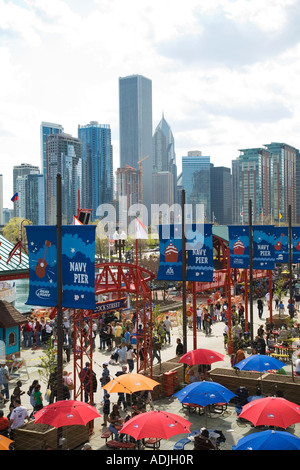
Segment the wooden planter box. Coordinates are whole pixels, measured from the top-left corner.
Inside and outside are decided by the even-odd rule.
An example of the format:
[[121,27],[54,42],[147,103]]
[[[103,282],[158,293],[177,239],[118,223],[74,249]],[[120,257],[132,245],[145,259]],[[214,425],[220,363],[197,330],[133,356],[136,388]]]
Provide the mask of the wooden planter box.
[[289,375],[284,375],[268,373],[261,374],[261,373],[249,371],[238,371],[231,369],[224,369],[218,368],[210,371],[210,375],[213,381],[217,382],[229,389],[234,393],[239,386],[245,386],[248,390],[250,395],[255,394],[256,386],[262,386],[263,394],[272,396],[276,394],[279,389],[283,394],[284,398],[300,405],[300,378],[295,377],[293,381],[293,377]]
[[246,371],[242,371],[231,369],[216,368],[210,371],[210,376],[213,381],[219,383],[234,393],[239,386],[245,386],[248,390],[250,395],[255,394],[256,386],[261,384],[261,374],[258,372]]
[[183,364],[179,364],[171,361],[167,361],[160,364],[155,365],[152,369],[152,379],[157,381],[160,385],[156,386],[153,391],[152,395],[154,400],[164,397],[164,373],[173,371],[177,371],[178,383],[179,385],[183,380],[183,375],[184,371]]
[[[45,449],[46,445],[50,446],[51,450],[57,450],[57,429],[51,426],[33,422],[28,422],[14,431],[14,446],[15,450],[41,450]],[[62,428],[62,435],[66,440],[66,448],[71,450],[85,443],[89,440],[89,425],[86,426],[76,425],[66,426]]]

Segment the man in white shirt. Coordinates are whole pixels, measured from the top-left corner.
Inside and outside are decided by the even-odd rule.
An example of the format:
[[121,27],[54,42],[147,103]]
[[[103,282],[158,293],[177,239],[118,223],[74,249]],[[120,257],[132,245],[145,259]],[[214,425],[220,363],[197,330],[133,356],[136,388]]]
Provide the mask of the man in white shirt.
[[25,420],[30,421],[30,415],[28,411],[25,407],[21,405],[20,399],[16,398],[13,402],[15,406],[15,407],[12,412],[10,418],[10,423],[12,434],[15,429],[16,429],[24,424]]

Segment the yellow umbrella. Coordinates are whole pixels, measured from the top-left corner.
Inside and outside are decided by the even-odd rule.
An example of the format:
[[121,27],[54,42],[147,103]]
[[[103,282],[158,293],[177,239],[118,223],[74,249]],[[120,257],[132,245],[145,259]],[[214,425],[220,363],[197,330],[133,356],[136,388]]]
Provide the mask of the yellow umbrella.
[[4,436],[0,435],[0,450],[10,450],[10,446],[14,441],[11,440]]
[[138,391],[149,390],[153,390],[155,386],[159,385],[160,383],[142,374],[129,373],[127,374],[123,374],[112,380],[101,388],[104,389],[109,393],[121,393],[132,394]]

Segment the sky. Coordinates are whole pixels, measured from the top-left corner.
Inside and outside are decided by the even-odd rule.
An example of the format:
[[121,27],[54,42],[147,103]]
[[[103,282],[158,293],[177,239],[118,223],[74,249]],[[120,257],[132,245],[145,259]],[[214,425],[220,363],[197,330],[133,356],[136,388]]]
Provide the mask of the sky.
[[261,147],[269,142],[283,142],[300,149],[300,0],[292,0],[139,0],[0,0],[0,171],[4,180],[4,207],[13,208],[13,166],[26,163],[40,166],[40,123],[44,121],[62,124],[65,132],[77,137],[78,124],[85,125],[92,121],[111,125],[115,170],[119,162],[119,131],[118,78],[139,73],[152,80],[153,118],[153,133],[163,114],[174,135],[177,164],[180,172],[182,158],[189,150],[200,150],[214,165],[231,167],[231,162],[239,156],[240,149]]

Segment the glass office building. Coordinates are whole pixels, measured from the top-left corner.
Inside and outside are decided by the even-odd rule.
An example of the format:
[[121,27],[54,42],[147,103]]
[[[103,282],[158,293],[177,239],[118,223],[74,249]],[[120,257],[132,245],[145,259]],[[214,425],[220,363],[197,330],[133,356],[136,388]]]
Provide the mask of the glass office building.
[[47,166],[46,163],[46,145],[47,137],[50,135],[55,134],[59,134],[63,133],[64,129],[63,129],[62,125],[48,122],[42,122],[40,126],[40,155],[41,163],[40,168],[41,172],[45,177],[46,175]]
[[86,209],[92,209],[91,217],[95,221],[98,206],[102,204],[109,204],[113,203],[113,150],[111,142],[111,130],[109,124],[100,124],[96,121],[91,121],[88,125],[78,126],[78,136],[82,144],[82,180],[81,203],[81,208]]
[[144,160],[141,164],[142,174],[142,183],[143,204],[148,208],[148,214],[150,214],[152,199],[152,172],[153,168],[152,149],[152,84],[151,80],[140,75],[133,75],[119,78],[119,121],[120,143],[120,167],[123,168],[127,165],[136,169],[139,161]]
[[211,179],[210,175],[211,165],[209,156],[202,156],[201,152],[188,152],[188,156],[182,157],[182,185],[186,195],[186,204],[191,204],[192,208],[192,213],[191,217],[193,222],[202,222],[198,218],[196,209],[197,205],[199,210],[201,205],[203,208],[203,213],[206,221],[211,221]]

